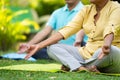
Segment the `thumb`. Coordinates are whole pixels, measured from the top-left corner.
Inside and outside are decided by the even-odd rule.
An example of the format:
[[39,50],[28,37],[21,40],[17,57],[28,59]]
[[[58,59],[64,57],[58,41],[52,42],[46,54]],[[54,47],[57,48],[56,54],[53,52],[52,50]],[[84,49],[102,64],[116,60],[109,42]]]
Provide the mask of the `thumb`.
[[104,55],[102,54],[101,53],[98,57],[99,60],[103,58]]
[[105,55],[102,51],[98,56],[99,61],[101,59],[102,59]]
[[30,52],[28,52],[28,53],[25,57],[26,60],[30,58],[33,54],[36,54],[34,53],[38,50],[34,50]]

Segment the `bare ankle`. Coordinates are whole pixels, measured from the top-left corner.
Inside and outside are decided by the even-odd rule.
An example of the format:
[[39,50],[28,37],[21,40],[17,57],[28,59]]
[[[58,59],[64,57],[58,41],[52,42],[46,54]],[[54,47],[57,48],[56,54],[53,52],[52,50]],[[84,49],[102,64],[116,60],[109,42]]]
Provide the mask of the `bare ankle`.
[[86,70],[84,71],[88,71],[86,67],[82,66],[78,68],[79,71]]
[[92,72],[96,72],[99,73],[100,72],[95,65],[91,65],[93,66],[86,66],[87,69]]

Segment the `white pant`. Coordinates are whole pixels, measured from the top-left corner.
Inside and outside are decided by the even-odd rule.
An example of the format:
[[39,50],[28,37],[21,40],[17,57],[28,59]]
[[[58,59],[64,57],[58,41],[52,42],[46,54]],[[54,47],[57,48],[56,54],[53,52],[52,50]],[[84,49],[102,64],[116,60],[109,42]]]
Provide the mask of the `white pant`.
[[116,72],[120,73],[120,49],[114,46],[111,46],[111,53],[110,51],[109,55],[108,55],[103,58],[104,59],[98,60],[97,59],[98,54],[101,52],[101,49],[98,49],[90,59],[86,60],[83,59],[80,54],[77,48],[76,47],[62,44],[56,44],[49,46],[47,50],[48,51],[48,55],[53,59],[70,68],[71,71],[75,70],[81,66],[88,65],[88,66],[91,65],[96,65],[100,71],[105,72],[109,72],[114,73],[112,72],[118,73]]
[[[102,72],[113,73],[120,73],[120,48],[119,48],[115,46],[111,46],[111,50],[109,54],[104,57],[100,60],[97,59],[95,60],[91,63],[87,64],[88,65],[96,65],[98,69]],[[98,49],[94,54],[92,57],[92,58],[96,58],[99,54],[101,51],[101,49]]]

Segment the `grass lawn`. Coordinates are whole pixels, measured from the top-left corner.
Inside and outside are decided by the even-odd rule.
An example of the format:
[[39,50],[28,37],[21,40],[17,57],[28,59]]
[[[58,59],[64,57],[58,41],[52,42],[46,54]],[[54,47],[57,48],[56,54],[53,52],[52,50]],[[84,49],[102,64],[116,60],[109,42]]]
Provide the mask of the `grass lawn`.
[[[120,77],[118,76],[110,76],[97,74],[88,72],[79,72],[81,73],[77,72],[65,72],[67,73],[59,72],[54,73],[52,72],[33,71],[26,71],[10,70],[0,70],[0,80],[120,80]],[[52,63],[56,63],[55,61],[51,60],[39,60],[35,62],[28,61],[22,60],[17,60],[19,61],[14,60],[2,59],[0,60],[0,64],[1,62],[0,67],[5,66],[13,65],[22,64],[32,64],[36,63],[34,64],[38,63],[37,64],[41,63],[43,64]]]

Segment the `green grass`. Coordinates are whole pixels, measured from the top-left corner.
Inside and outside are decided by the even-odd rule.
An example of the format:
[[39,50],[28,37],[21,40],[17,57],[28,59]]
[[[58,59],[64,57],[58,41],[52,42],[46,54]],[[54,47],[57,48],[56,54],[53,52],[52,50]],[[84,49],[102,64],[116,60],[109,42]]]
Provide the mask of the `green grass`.
[[[88,72],[79,72],[81,73],[77,72],[65,72],[67,73],[59,72],[53,73],[49,72],[35,71],[19,71],[15,70],[17,71],[13,70],[0,70],[0,80],[120,80],[120,77],[118,76],[109,76],[97,74]],[[3,66],[15,65],[20,64],[31,64],[31,63],[33,64],[36,63],[34,64],[39,63],[45,64],[48,63],[56,63],[55,61],[51,60],[39,60],[35,62],[27,61],[23,60],[15,61],[16,60],[1,59],[0,62],[0,64],[1,62],[0,67]]]

